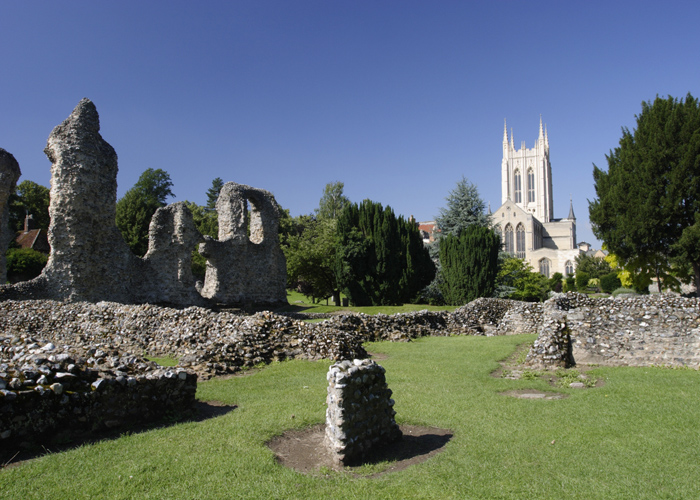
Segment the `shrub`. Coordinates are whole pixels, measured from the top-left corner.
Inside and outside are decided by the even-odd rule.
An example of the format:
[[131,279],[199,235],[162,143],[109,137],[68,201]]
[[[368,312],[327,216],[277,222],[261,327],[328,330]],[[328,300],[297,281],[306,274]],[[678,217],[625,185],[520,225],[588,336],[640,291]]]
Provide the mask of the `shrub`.
[[585,292],[587,287],[588,287],[588,283],[590,279],[590,275],[585,272],[577,272],[575,279],[576,289],[580,292]]
[[565,287],[564,291],[569,292],[577,291],[576,290],[575,277],[573,276],[568,276],[565,281]]
[[562,291],[563,283],[562,284],[563,276],[561,273],[557,272],[552,275],[548,282],[549,289],[554,292],[559,293]]
[[621,280],[618,277],[616,272],[612,272],[607,274],[600,278],[600,286],[603,292],[607,293],[611,293],[622,286]]
[[612,297],[616,297],[621,294],[638,294],[635,290],[630,288],[620,287],[612,292]]
[[12,248],[7,251],[6,255],[7,271],[8,279],[12,282],[22,281],[32,279],[38,276],[42,271],[48,260],[47,255],[32,249],[26,248]]

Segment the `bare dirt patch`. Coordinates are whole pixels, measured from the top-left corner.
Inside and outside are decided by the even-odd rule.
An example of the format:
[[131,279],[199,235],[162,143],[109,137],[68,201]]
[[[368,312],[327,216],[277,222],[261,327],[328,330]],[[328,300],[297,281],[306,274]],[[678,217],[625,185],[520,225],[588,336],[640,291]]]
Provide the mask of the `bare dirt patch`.
[[545,392],[533,389],[521,389],[519,390],[514,390],[502,392],[500,394],[512,397],[523,399],[537,399],[550,400],[563,399],[569,396],[561,393]]
[[274,438],[267,444],[276,455],[280,464],[306,474],[318,472],[324,469],[348,472],[356,476],[369,465],[387,462],[387,467],[373,473],[368,477],[375,477],[385,474],[402,470],[412,465],[420,463],[441,452],[453,436],[452,431],[445,429],[407,425],[400,426],[403,435],[402,439],[374,450],[360,465],[342,467],[336,464],[324,441],[325,424],[320,424],[310,428],[286,431],[283,435]]

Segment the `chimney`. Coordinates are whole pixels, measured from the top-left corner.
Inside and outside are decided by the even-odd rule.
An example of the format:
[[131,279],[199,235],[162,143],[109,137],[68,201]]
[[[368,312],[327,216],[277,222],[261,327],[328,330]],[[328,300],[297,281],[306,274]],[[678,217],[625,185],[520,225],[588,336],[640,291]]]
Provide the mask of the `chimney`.
[[25,217],[24,226],[24,231],[25,233],[29,231],[34,228],[34,224],[33,215],[29,214],[28,213]]

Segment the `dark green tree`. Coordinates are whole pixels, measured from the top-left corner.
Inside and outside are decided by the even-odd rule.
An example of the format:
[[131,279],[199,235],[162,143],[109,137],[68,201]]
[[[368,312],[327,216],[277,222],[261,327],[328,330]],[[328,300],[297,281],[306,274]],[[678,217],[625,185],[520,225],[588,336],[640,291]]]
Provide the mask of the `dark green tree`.
[[29,180],[24,180],[17,186],[15,191],[10,197],[9,201],[10,227],[17,231],[23,230],[25,217],[27,215],[31,215],[34,222],[34,227],[47,230],[50,222],[49,211],[48,211],[50,200],[50,190],[46,187]]
[[422,239],[415,223],[396,216],[391,208],[365,199],[360,205],[351,204],[342,211],[337,221],[336,278],[344,293],[355,306],[401,304],[417,298],[419,292],[434,278],[434,266],[427,249],[423,246]]
[[473,224],[461,231],[459,236],[448,234],[440,239],[440,259],[443,281],[441,287],[442,294],[446,303],[450,305],[462,305],[480,297],[491,296],[495,288],[495,281],[498,270],[498,255],[501,244],[499,235],[489,228]]
[[319,207],[315,209],[315,213],[318,219],[337,219],[344,208],[350,205],[350,201],[344,194],[344,182],[336,181],[327,184],[324,188],[324,192],[322,197],[319,202]]
[[166,205],[166,199],[174,195],[171,189],[173,185],[167,172],[160,169],[149,169],[143,172],[136,184],[125,193],[124,197],[117,201],[116,208],[116,224],[125,240],[135,254],[141,256],[145,254],[148,248],[148,232],[151,219],[157,209]]
[[695,214],[700,211],[700,107],[697,100],[689,93],[683,101],[670,97],[642,103],[642,112],[636,116],[636,130],[623,129],[619,145],[607,155],[608,171],[603,171],[594,165],[594,179],[597,198],[589,202],[590,218],[594,233],[620,261],[623,266],[628,262],[634,260],[641,273],[650,272],[656,276],[660,292],[666,271],[673,273],[669,263],[674,261],[692,267],[696,290],[700,291],[700,256],[683,250],[684,246],[681,242],[684,230],[690,239],[696,222]]
[[221,190],[224,184],[223,180],[219,176],[212,180],[212,186],[208,189],[206,193],[207,197],[206,211],[216,213],[216,203]]

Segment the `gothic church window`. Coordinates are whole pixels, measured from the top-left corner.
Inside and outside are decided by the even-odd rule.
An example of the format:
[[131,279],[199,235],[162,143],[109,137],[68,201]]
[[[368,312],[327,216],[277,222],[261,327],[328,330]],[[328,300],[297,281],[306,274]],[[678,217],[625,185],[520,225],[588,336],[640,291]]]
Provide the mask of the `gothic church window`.
[[546,258],[544,258],[539,261],[539,272],[546,277],[549,277],[550,269],[550,260]]
[[526,255],[525,246],[525,230],[522,224],[518,224],[516,231],[516,256],[519,258],[524,259]]
[[514,176],[514,185],[515,191],[514,193],[515,203],[522,203],[522,183],[521,174],[520,170],[516,170]]
[[567,277],[569,276],[573,276],[574,274],[574,268],[573,264],[570,260],[566,262],[565,267],[565,272]]
[[507,224],[504,231],[505,251],[510,254],[514,254],[513,227],[509,224]]
[[528,181],[527,190],[527,199],[528,203],[535,202],[535,183],[534,172],[532,168],[529,168],[527,176]]

